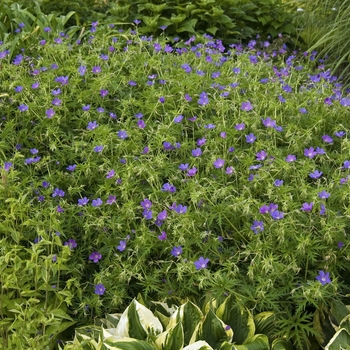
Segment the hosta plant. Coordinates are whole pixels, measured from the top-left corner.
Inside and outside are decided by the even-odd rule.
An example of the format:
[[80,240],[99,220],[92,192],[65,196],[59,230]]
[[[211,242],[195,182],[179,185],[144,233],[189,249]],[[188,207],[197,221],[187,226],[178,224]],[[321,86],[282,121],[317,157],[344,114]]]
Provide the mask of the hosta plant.
[[[189,300],[181,304],[169,304],[165,302],[148,302],[149,308],[144,305],[145,301],[138,302],[135,298],[122,314],[108,314],[105,319],[101,320],[102,326],[88,326],[77,329],[74,341],[66,346],[65,349],[85,348],[90,349],[121,349],[192,350],[216,349],[225,350],[246,350],[253,349],[260,350],[271,349],[291,350],[291,344],[283,338],[275,339],[269,345],[269,337],[264,334],[255,334],[256,327],[254,317],[248,308],[242,304],[230,294],[221,304],[218,300],[209,300],[201,309],[195,304]],[[264,319],[267,327],[271,322],[271,318],[260,318],[258,313],[257,318],[260,327],[263,327]]]

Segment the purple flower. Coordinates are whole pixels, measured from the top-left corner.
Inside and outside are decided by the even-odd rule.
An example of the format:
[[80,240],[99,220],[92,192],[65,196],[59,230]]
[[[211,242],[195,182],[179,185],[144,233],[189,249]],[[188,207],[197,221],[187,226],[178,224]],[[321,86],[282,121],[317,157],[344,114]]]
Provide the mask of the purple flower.
[[165,183],[162,188],[161,190],[165,192],[169,192],[172,193],[176,192],[176,188],[175,186],[168,183]]
[[107,173],[106,178],[110,179],[110,178],[114,177],[115,173],[115,170],[113,169]]
[[207,94],[205,93],[207,92],[202,92],[199,96],[198,104],[201,105],[205,105],[209,104],[209,99]]
[[280,211],[277,210],[273,210],[275,211],[270,212],[271,217],[275,220],[279,220],[283,218],[284,217],[284,213]]
[[350,98],[343,98],[340,100],[340,104],[343,106],[348,107],[350,106]]
[[51,108],[47,110],[46,109],[45,115],[46,113],[47,118],[49,118],[49,119],[53,117],[55,115],[55,111]]
[[62,87],[63,86],[68,84],[69,77],[67,76],[60,76],[56,78],[55,77],[55,82],[57,82],[61,83]]
[[343,165],[342,169],[350,169],[350,161],[349,160],[345,160],[343,163]]
[[40,86],[39,82],[36,82],[31,85],[32,89],[36,89]]
[[175,246],[172,248],[171,255],[174,255],[172,256],[177,257],[182,254],[182,247],[180,246]]
[[183,115],[180,115],[174,118],[174,123],[180,123],[183,119],[184,118]]
[[160,103],[164,103],[165,102],[165,98],[164,97],[160,97],[159,100]]
[[325,152],[323,148],[317,147],[316,148],[316,153],[320,155],[326,154],[325,153]]
[[286,162],[292,162],[296,160],[296,156],[294,155],[289,154],[285,159]]
[[319,192],[318,195],[320,199],[326,199],[330,197],[330,193],[327,192],[323,190],[324,191]]
[[148,209],[152,207],[152,203],[149,199],[145,198],[144,200],[140,202],[140,206],[141,205],[143,209]]
[[58,188],[55,188],[52,194],[52,197],[56,197],[56,196],[60,197],[64,197],[65,193],[64,191]]
[[185,93],[185,97],[186,101],[191,102],[192,101],[192,97],[190,95],[186,94]]
[[270,128],[275,128],[276,126],[276,121],[271,119],[269,116],[268,118],[264,119],[262,119],[262,121],[265,127]]
[[82,64],[78,69],[78,71],[80,75],[80,76],[84,76],[86,72],[87,67],[86,66],[82,66]]
[[192,156],[194,157],[198,157],[202,155],[202,150],[199,148],[195,148],[197,149],[192,150]]
[[185,63],[186,64],[183,64],[182,63],[181,68],[185,70],[186,73],[190,73],[192,70],[192,69],[189,64]]
[[249,111],[253,109],[253,107],[249,101],[247,102],[242,102],[241,107],[242,110],[245,111]]
[[317,179],[324,173],[321,171],[315,170],[315,171],[309,174],[309,176],[313,179]]
[[28,106],[24,104],[20,104],[18,108],[20,112],[23,112],[28,111],[29,106],[28,108]]
[[302,211],[310,212],[312,210],[313,206],[314,203],[312,202],[308,203],[307,202],[303,203],[303,204],[301,208]]
[[233,73],[238,74],[240,73],[240,68],[236,67],[237,68],[233,68],[232,72],[233,70]]
[[103,284],[97,284],[95,287],[95,294],[99,295],[103,295],[105,293],[106,289]]
[[322,203],[321,202],[320,209],[320,213],[319,211],[320,215],[325,215],[326,211],[326,208],[324,204]]
[[102,145],[97,145],[99,146],[95,146],[93,150],[95,151],[93,152],[99,153],[103,150],[104,146]]
[[109,93],[108,90],[104,89],[103,89],[101,90],[100,91],[100,96],[102,97],[106,97],[108,94]]
[[224,166],[225,160],[224,160],[220,158],[217,159],[217,160],[213,162],[214,167],[218,169],[223,167]]
[[231,167],[227,167],[226,169],[226,173],[227,175],[231,175],[234,171],[234,169],[231,165]]
[[265,160],[267,156],[267,154],[263,149],[261,152],[260,150],[257,154],[256,152],[256,160],[261,161]]
[[82,107],[82,110],[85,111],[89,111],[91,107],[90,105],[86,105]]
[[158,214],[157,219],[161,221],[163,221],[167,219],[167,214],[166,210],[164,210]]
[[190,176],[195,176],[197,171],[197,168],[195,167],[188,169],[187,174],[185,175]]
[[279,179],[276,179],[274,182],[274,186],[279,187],[283,185],[284,181]]
[[98,199],[92,200],[92,206],[94,207],[98,207],[102,205],[103,203],[101,199],[100,198],[96,198]]
[[146,126],[146,124],[142,119],[137,121],[137,125],[140,129],[144,129]]
[[333,138],[331,136],[327,135],[323,135],[322,137],[323,141],[327,143],[331,143],[333,142]]
[[308,113],[306,109],[304,108],[299,108],[299,112],[303,114],[307,114]]
[[248,134],[250,135],[246,135],[246,142],[249,143],[254,143],[256,139],[256,136],[252,133]]
[[319,273],[319,275],[315,278],[323,285],[331,283],[330,275],[329,272],[326,272],[326,273],[322,270],[320,270]]
[[93,66],[92,71],[92,73],[97,74],[101,72],[101,67],[99,66]]
[[333,133],[336,134],[334,135],[340,138],[344,136],[346,134],[345,131],[340,131],[338,132]]
[[220,77],[220,73],[221,75],[220,71],[216,72],[213,72],[211,76],[211,77],[215,79],[216,78]]
[[97,128],[98,126],[97,122],[95,121],[91,122],[89,122],[87,126],[87,130],[93,130]]
[[338,244],[338,248],[341,249],[344,245],[345,244],[341,241],[339,241]]
[[187,211],[187,206],[183,206],[182,204],[178,204],[180,205],[176,206],[174,210],[179,214],[185,214]]
[[110,195],[106,201],[106,204],[111,205],[116,202],[116,196],[112,195]]
[[208,265],[209,260],[208,258],[204,258],[201,256],[198,260],[194,262],[194,264],[197,270],[204,269],[202,268],[207,268],[207,263]]
[[240,124],[235,125],[235,129],[240,131],[245,129],[245,124],[244,123],[240,123]]
[[119,130],[117,134],[120,139],[125,140],[127,138],[128,138],[127,132],[124,130]]
[[317,153],[314,149],[313,147],[308,148],[310,149],[305,149],[304,151],[304,155],[309,158],[311,159],[312,158],[316,156],[317,154]]
[[48,188],[50,185],[50,183],[46,181],[43,181],[42,184],[43,189],[44,188]]
[[263,231],[264,230],[264,226],[263,221],[260,221],[254,220],[253,224],[250,228],[254,231],[255,234],[259,234],[258,233]]
[[119,244],[116,248],[120,251],[121,251],[121,252],[125,250],[126,246],[126,240],[120,240]]
[[167,238],[166,232],[165,231],[161,231],[161,235],[158,236],[158,239],[162,241],[166,240]]
[[56,98],[52,100],[52,104],[55,106],[60,106],[62,102],[63,101],[57,98]]
[[77,165],[75,164],[71,165],[70,165],[65,169],[69,171],[74,171],[75,170]]
[[106,110],[102,107],[99,107],[96,109],[98,113],[102,113]]
[[79,199],[78,200],[78,206],[82,206],[86,205],[89,201],[90,200],[86,197]]
[[187,170],[189,165],[188,163],[184,164],[180,164],[178,168],[183,171]]
[[94,252],[90,254],[89,259],[90,261],[91,259],[94,263],[98,263],[99,261],[102,257],[102,255],[98,252]]
[[23,90],[23,86],[17,86],[14,88],[15,92],[19,93],[20,92]]
[[69,239],[68,241],[63,244],[66,246],[68,246],[71,250],[77,247],[77,244],[75,240],[73,239]]
[[9,171],[12,166],[13,168],[13,163],[11,162],[4,162],[4,169],[7,173]]
[[209,129],[214,129],[216,126],[213,124],[211,123],[207,125],[204,125],[204,128]]

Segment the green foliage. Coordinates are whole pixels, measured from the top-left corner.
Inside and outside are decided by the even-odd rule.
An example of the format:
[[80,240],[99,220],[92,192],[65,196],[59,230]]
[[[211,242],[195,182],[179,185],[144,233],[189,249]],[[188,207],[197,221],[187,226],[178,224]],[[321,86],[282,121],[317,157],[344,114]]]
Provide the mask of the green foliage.
[[[53,254],[56,246],[60,245],[54,237],[48,237],[40,242],[27,248],[19,244],[11,243],[12,239],[2,238],[0,242],[1,246],[0,267],[0,284],[1,288],[0,303],[1,326],[0,331],[0,341],[6,349],[17,349],[21,348],[32,349],[43,348],[55,342],[58,335],[76,323],[68,314],[67,306],[71,305],[71,300],[73,296],[73,289],[67,285],[62,288],[62,281],[64,277],[69,254],[68,249],[64,249],[59,256]],[[1,231],[11,233],[16,241],[21,233],[10,227],[6,222],[1,224]],[[57,259],[56,265],[52,266],[52,258]],[[8,206],[15,204],[7,200]],[[22,220],[19,216],[16,220]]]
[[332,70],[332,73],[337,75],[344,81],[344,85],[350,87],[350,60],[349,39],[347,35],[350,21],[350,1],[329,0],[315,1],[302,1],[288,0],[285,5],[290,7],[291,13],[295,12],[294,22],[298,30],[298,34],[306,49],[310,52],[314,50],[318,53],[317,57],[323,59],[327,56],[326,66]]
[[[165,349],[170,350],[216,349],[227,350],[247,350],[251,349],[262,350],[269,349],[269,342],[267,336],[261,334],[247,333],[245,338],[241,337],[240,342],[233,339],[234,329],[251,327],[250,321],[245,324],[246,316],[237,314],[236,310],[242,308],[233,297],[229,296],[218,308],[216,312],[211,308],[217,301],[209,301],[202,309],[207,310],[204,315],[197,306],[189,301],[179,305],[169,304],[166,309],[171,312],[167,323],[163,327],[160,322],[155,316],[155,311],[160,315],[167,303],[155,303],[149,302],[153,312],[135,300],[131,303],[121,316],[115,315],[107,315],[107,320],[102,320],[102,324],[109,324],[111,318],[116,328],[100,328],[100,335],[92,334],[88,336],[86,331],[91,328],[87,327],[77,329],[74,341],[67,345],[65,349],[74,349],[83,343],[89,346],[89,338],[96,348],[119,349],[124,342],[132,342],[134,346],[145,346],[157,350]],[[223,312],[230,321],[229,325],[224,323],[219,317]],[[193,313],[198,314],[200,318],[193,317]],[[244,313],[251,313],[246,309]],[[185,331],[189,334],[185,338]],[[167,317],[168,312],[162,316]],[[253,319],[252,314],[249,319]]]
[[106,1],[82,0],[71,1],[67,0],[56,2],[48,0],[37,0],[30,3],[23,1],[17,2],[7,1],[0,8],[0,17],[5,23],[3,27],[3,33],[14,33],[17,24],[24,18],[26,22],[26,29],[32,28],[36,21],[41,21],[43,17],[51,16],[51,20],[63,16],[68,16],[65,28],[76,33],[79,27],[89,25],[93,22],[122,24],[127,27],[135,20],[140,20],[139,33],[156,36],[164,35],[171,39],[178,37],[185,39],[192,35],[199,36],[203,34],[209,34],[221,39],[224,43],[228,44],[247,40],[253,36],[259,35],[265,38],[269,36],[276,38],[278,34],[287,34],[293,36],[296,28],[292,25],[292,16],[285,11],[281,0],[256,0],[252,1],[242,0],[199,0],[192,2],[185,0],[148,1],[140,0],[110,2]]
[[[231,326],[238,341],[255,334],[249,310],[254,308],[256,313],[271,310],[276,314],[278,332],[297,347],[307,348],[306,336],[313,335],[311,315],[319,305],[345,294],[349,284],[349,178],[350,122],[348,116],[349,101],[331,75],[320,66],[314,73],[314,57],[285,56],[287,49],[282,40],[273,43],[250,41],[248,46],[232,45],[228,51],[219,40],[203,37],[199,41],[173,42],[138,35],[138,31],[123,31],[119,28],[94,24],[95,32],[88,32],[81,41],[50,32],[45,43],[31,45],[11,54],[12,40],[1,47],[0,136],[0,227],[4,262],[1,280],[5,308],[1,316],[2,336],[8,343],[18,336],[11,324],[28,326],[31,340],[40,331],[35,346],[22,339],[14,347],[47,346],[47,317],[56,329],[51,332],[55,338],[73,319],[81,326],[106,313],[123,310],[139,292],[158,300],[168,297],[214,300],[201,314],[209,314],[209,309],[226,324],[234,317],[221,308],[223,295],[232,294],[239,305],[229,310],[242,320]],[[164,329],[174,311],[162,304],[154,313]],[[222,341],[221,322],[211,315],[217,336],[211,344]],[[285,343],[266,333],[255,341],[264,342],[266,337],[278,347]],[[184,344],[192,338],[192,327],[183,325]],[[182,328],[174,321],[171,332],[180,336]],[[200,314],[194,312],[185,322],[191,324]],[[324,173],[318,179],[310,177],[316,169]],[[13,308],[23,314],[19,320],[12,313]],[[320,197],[321,191],[329,191],[329,198]],[[250,133],[256,136],[255,142],[248,141]],[[312,156],[304,155],[312,147]],[[302,208],[312,202],[312,209]],[[261,159],[263,149],[267,155]]]

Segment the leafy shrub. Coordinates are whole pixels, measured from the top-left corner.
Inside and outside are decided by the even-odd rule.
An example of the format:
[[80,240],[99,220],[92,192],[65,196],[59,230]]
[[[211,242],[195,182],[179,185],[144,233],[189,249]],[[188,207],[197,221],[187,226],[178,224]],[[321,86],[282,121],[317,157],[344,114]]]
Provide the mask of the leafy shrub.
[[[40,303],[60,295],[63,308],[80,323],[125,307],[140,292],[159,300],[172,295],[182,298],[210,293],[217,298],[228,292],[253,303],[258,311],[286,312],[285,328],[297,348],[306,348],[303,342],[311,325],[310,315],[320,303],[342,294],[349,285],[348,243],[349,141],[348,97],[343,96],[334,78],[320,66],[313,75],[309,68],[314,65],[314,56],[300,60],[294,56],[286,56],[286,46],[274,47],[268,42],[250,41],[247,47],[233,45],[227,50],[220,41],[205,36],[202,43],[194,43],[194,38],[174,44],[111,27],[101,27],[95,22],[94,29],[82,44],[50,31],[47,40],[29,48],[12,59],[9,55],[10,42],[2,45],[1,94],[1,170],[0,201],[2,250],[10,253],[19,247],[27,253],[20,257],[22,266],[40,248],[36,265],[44,290],[34,283],[31,287]],[[0,276],[2,288],[10,298],[19,298],[14,286],[3,287],[7,279],[21,274],[19,269],[10,269]],[[13,315],[5,313],[0,316],[4,322]],[[3,333],[5,337],[12,330],[6,326]],[[58,260],[46,265],[55,254]]]
[[[102,321],[105,327],[93,327],[89,326],[77,329],[74,341],[66,346],[66,350],[84,346],[92,345],[96,348],[104,346],[111,349],[118,349],[127,343],[136,349],[138,344],[150,349],[185,350],[202,349],[241,350],[253,348],[259,350],[272,349],[290,349],[292,345],[282,338],[276,339],[270,344],[267,336],[263,334],[255,334],[255,325],[253,316],[248,309],[233,297],[229,296],[221,304],[218,299],[206,302],[202,312],[199,307],[190,301],[174,305],[174,301],[151,303],[150,309],[135,300],[129,305],[122,315],[118,314],[107,315],[106,319]],[[260,327],[266,326],[270,323],[268,318],[260,318]]]

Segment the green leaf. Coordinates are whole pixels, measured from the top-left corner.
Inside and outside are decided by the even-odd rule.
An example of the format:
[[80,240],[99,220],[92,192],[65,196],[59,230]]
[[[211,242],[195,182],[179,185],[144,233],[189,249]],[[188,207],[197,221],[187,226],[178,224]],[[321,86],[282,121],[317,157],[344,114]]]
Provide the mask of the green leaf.
[[233,332],[231,328],[226,329],[227,325],[223,321],[218,318],[212,310],[208,310],[210,311],[206,315],[204,321],[200,322],[196,330],[193,334],[190,343],[194,342],[198,340],[204,340],[208,342],[208,344],[214,348],[218,348],[224,341],[232,342]]
[[231,343],[225,342],[224,342],[220,348],[220,350],[269,350],[269,343],[268,339],[265,335],[259,334],[253,337],[247,342],[243,345],[236,345]]
[[180,350],[183,348],[184,344],[184,335],[183,328],[181,322],[178,322],[174,327],[160,334],[157,338],[155,344],[157,348],[157,349],[161,350],[165,349],[170,350]]
[[185,350],[213,350],[213,349],[207,342],[203,341],[198,341],[194,343],[189,345],[182,349]]
[[291,343],[285,339],[276,339],[272,342],[271,349],[272,350],[293,350],[293,347]]
[[254,319],[251,313],[245,306],[237,304],[236,298],[232,294],[226,298],[226,299],[219,307],[216,314],[221,320],[232,328],[233,332],[233,341],[237,344],[242,344],[248,339],[252,337],[255,333],[255,326]]
[[184,343],[185,345],[189,344],[190,339],[198,324],[202,319],[203,315],[199,308],[196,305],[189,301],[188,300],[185,304],[181,305],[171,317],[168,325],[167,329],[173,327],[180,321],[182,324],[184,332]]
[[105,340],[101,348],[101,350],[113,349],[114,350],[155,350],[157,349],[147,342],[142,340],[139,340],[131,338],[123,338],[125,339],[115,341],[111,340]]
[[342,328],[343,329],[338,330],[326,346],[324,350],[337,350],[348,349],[346,348],[350,343],[350,335],[348,331],[346,329]]

